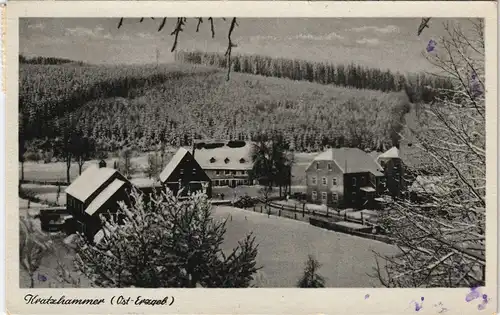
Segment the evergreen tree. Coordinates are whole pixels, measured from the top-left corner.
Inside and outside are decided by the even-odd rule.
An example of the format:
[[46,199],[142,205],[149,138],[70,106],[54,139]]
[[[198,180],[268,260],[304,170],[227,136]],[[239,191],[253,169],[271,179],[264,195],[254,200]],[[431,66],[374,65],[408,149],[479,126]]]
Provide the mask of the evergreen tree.
[[297,284],[298,288],[321,288],[325,287],[325,278],[318,273],[318,271],[321,265],[312,255],[309,255],[307,260],[305,266],[304,272],[302,276],[299,280]]

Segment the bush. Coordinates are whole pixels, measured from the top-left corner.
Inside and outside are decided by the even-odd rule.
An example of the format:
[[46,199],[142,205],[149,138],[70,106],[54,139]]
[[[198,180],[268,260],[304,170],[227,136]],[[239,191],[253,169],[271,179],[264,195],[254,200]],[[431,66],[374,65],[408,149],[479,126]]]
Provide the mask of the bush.
[[42,159],[41,155],[37,152],[29,151],[31,152],[26,152],[24,155],[25,161],[32,161],[32,162],[36,161],[40,161]]

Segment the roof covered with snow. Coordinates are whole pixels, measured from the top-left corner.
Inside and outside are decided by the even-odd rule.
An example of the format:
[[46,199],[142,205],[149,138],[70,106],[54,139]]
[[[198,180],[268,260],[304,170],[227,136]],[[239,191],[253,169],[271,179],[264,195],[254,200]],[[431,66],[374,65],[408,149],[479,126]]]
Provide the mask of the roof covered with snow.
[[150,178],[138,177],[130,179],[131,184],[138,188],[157,187],[161,187],[161,183],[160,183],[154,179]]
[[117,170],[110,168],[99,168],[96,164],[88,167],[85,171],[68,186],[65,191],[66,193],[83,202],[85,202],[91,195],[117,172]]
[[343,173],[353,173],[370,172],[377,176],[383,176],[383,168],[367,153],[357,148],[333,148],[321,153],[314,158],[314,161],[333,161],[336,163]]
[[247,142],[245,146],[233,148],[226,145],[226,146],[211,149],[203,148],[195,150],[194,157],[203,170],[211,169],[218,170],[250,170],[254,166],[251,158],[252,146],[251,142]]
[[185,154],[190,154],[188,150],[184,148],[181,147],[172,158],[161,173],[159,177],[161,182],[163,182],[167,181],[177,167],[185,156],[187,155]]
[[92,215],[102,207],[106,201],[108,201],[120,188],[124,186],[125,182],[121,180],[117,179],[115,179],[112,183],[107,186],[89,205],[85,210],[86,214]]
[[448,191],[442,185],[444,178],[441,176],[417,176],[415,180],[411,186],[410,185],[409,191],[414,192],[420,193],[439,194],[444,194]]
[[396,158],[400,158],[399,149],[395,147],[392,147],[392,148],[383,153],[378,156],[378,159],[387,159]]

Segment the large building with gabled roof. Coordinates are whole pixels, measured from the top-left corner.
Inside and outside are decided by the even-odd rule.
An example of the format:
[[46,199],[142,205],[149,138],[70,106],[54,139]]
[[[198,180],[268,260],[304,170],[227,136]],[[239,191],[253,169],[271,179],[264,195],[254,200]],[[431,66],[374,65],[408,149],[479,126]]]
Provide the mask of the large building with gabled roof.
[[384,170],[382,166],[366,152],[356,148],[331,148],[315,157],[306,170],[307,190],[307,197],[309,202],[326,204],[340,207],[367,208],[372,206],[374,202],[374,198],[381,192],[384,186]]
[[212,183],[210,179],[188,150],[184,148],[180,148],[172,158],[160,174],[159,178],[162,185],[172,191],[176,195],[182,189],[181,196],[186,196],[192,193],[202,191],[210,198],[212,193]]
[[117,212],[118,208],[118,202],[122,201],[126,203],[130,203],[129,195],[132,185],[123,175],[113,168],[108,168],[100,162],[99,166],[93,165],[89,166],[84,172],[69,185],[65,191],[67,197],[66,204],[67,212],[72,215],[75,221],[78,231],[83,234],[92,239],[101,226],[100,214],[109,215]]
[[194,157],[198,163],[211,179],[214,186],[225,186],[234,187],[242,185],[253,185],[254,183],[250,175],[253,166],[253,162],[251,157],[252,147],[252,142],[237,141],[239,145],[234,145],[229,142],[219,142],[212,142],[212,144],[219,144],[212,147],[199,145],[194,152]]

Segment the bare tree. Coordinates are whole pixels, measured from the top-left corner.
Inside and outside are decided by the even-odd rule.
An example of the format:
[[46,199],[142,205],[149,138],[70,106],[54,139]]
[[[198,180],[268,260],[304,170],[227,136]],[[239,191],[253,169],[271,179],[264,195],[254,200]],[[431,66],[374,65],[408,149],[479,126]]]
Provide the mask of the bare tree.
[[[228,33],[227,37],[228,45],[225,55],[227,59],[226,68],[227,66],[227,80],[229,80],[232,63],[231,59],[232,49],[237,46],[232,40],[232,35],[235,28],[238,25],[236,17],[232,17],[229,23]],[[172,45],[171,52],[175,51],[177,47],[180,34],[184,31],[184,28],[188,22],[188,19],[185,17],[178,17],[176,20],[175,26],[173,30],[169,35],[174,36],[174,40]],[[214,20],[211,16],[207,19],[210,24],[210,30],[212,39],[215,37],[215,31]],[[165,26],[167,18],[163,17],[159,23],[158,32],[162,31]],[[205,21],[201,17],[195,18],[197,25],[196,32],[199,32],[200,26]],[[124,18],[120,18],[117,28],[121,28],[124,24]],[[139,23],[143,22],[145,18],[140,18]],[[221,18],[225,21],[227,19]],[[150,19],[155,20],[153,17]]]
[[[426,55],[428,60],[440,70],[439,75],[451,77],[454,82],[454,90],[441,90],[433,103],[425,106],[415,127],[403,136],[411,140],[413,152],[428,163],[422,167],[435,179],[433,183],[422,184],[415,194],[421,198],[406,197],[388,202],[387,207],[382,216],[383,226],[394,238],[402,253],[393,258],[377,254],[377,276],[386,287],[459,287],[484,285],[485,249],[485,188],[486,184],[484,70],[484,49],[483,20],[472,20],[470,29],[464,30],[463,25],[448,23],[444,24],[446,35],[436,42],[436,49]],[[412,173],[422,177],[422,169],[410,169]],[[413,185],[420,185],[418,180]]]

